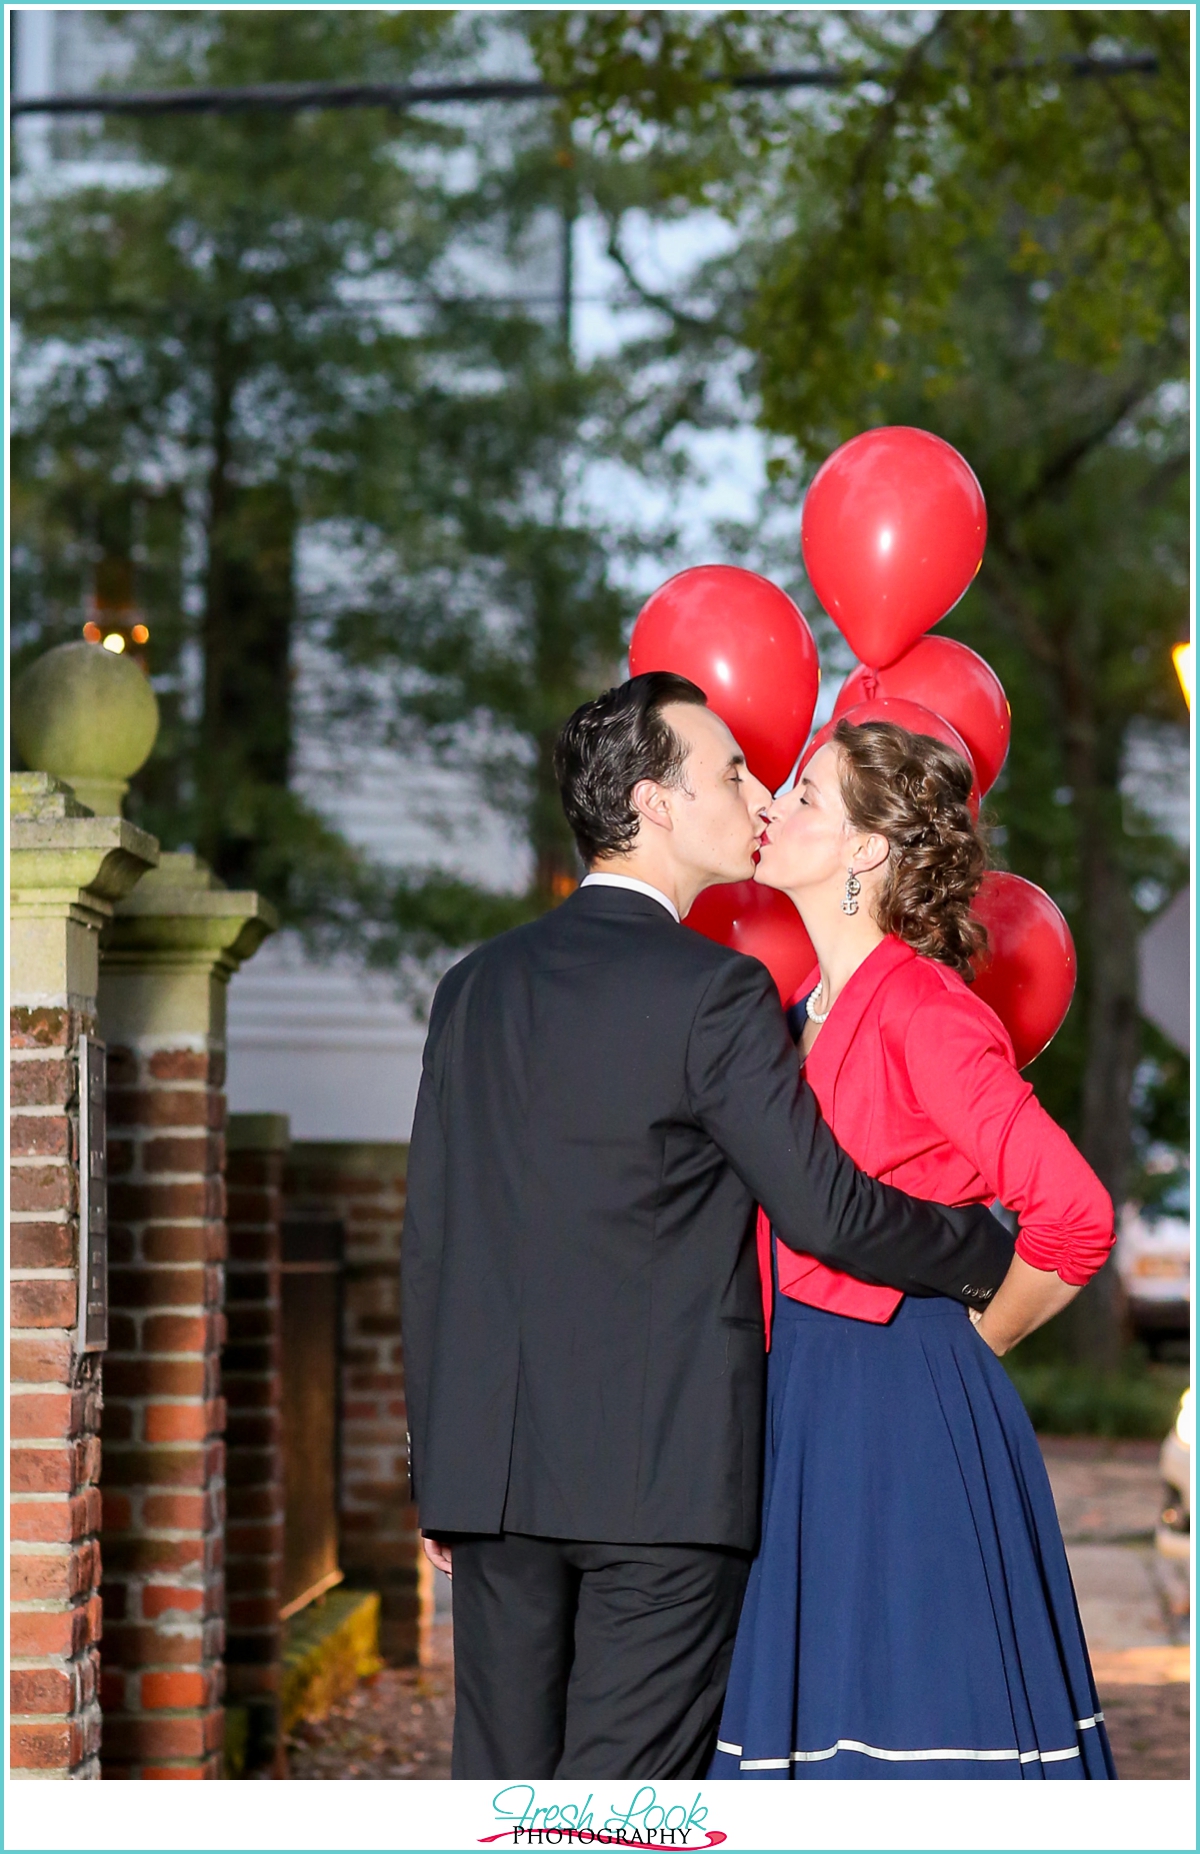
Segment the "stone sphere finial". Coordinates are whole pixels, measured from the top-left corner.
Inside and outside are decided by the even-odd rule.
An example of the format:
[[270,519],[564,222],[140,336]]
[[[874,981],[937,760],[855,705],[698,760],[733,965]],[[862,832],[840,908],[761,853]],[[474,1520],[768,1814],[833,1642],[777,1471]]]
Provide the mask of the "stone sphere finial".
[[157,700],[147,677],[134,661],[87,642],[69,642],[51,649],[24,670],[12,688],[11,717],[13,739],[29,770],[47,772],[71,785],[80,801],[100,816],[119,815],[130,776],[141,768],[152,750],[160,724]]

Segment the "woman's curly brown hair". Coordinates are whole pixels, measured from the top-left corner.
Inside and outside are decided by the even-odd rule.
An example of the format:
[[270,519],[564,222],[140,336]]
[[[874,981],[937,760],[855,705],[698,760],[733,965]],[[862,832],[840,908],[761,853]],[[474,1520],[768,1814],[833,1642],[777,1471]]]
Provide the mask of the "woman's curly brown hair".
[[841,795],[848,819],[855,828],[884,835],[890,846],[887,871],[874,909],[879,926],[925,956],[946,964],[970,981],[973,959],[987,944],[986,929],[968,912],[986,871],[986,851],[967,807],[974,772],[961,756],[932,736],[913,734],[890,722],[867,721],[857,725],[841,720],[831,737],[839,750]]

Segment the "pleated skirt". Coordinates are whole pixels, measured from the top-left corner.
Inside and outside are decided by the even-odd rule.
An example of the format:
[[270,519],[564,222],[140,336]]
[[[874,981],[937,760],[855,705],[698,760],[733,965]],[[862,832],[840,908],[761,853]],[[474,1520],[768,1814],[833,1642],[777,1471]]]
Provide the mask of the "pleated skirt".
[[851,1319],[778,1297],[769,1365],[763,1532],[743,1608],[711,1778],[742,1780],[1098,1780],[1116,1777],[1049,1483],[1033,1429],[1008,1376],[958,1303],[907,1297],[885,1327]]

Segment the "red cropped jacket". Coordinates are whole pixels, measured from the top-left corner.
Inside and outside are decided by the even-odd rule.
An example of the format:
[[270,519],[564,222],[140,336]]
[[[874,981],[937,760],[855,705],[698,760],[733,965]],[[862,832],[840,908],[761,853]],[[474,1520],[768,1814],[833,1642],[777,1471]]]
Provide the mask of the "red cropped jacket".
[[[1016,1252],[1034,1268],[1056,1272],[1067,1284],[1082,1285],[1100,1268],[1115,1241],[1112,1201],[1062,1129],[1045,1112],[1015,1066],[1012,1044],[997,1016],[953,971],[888,936],[844,986],[806,1061],[805,1074],[833,1134],[862,1170],[914,1196],[953,1205],[1000,1201],[1019,1217]],[[780,1243],[776,1248],[780,1291],[804,1303],[877,1323],[886,1323],[904,1296],[897,1290],[864,1284]],[[771,1231],[761,1209],[758,1218],[758,1248],[769,1344],[772,1300]],[[802,1000],[820,980],[815,968],[790,1002]]]

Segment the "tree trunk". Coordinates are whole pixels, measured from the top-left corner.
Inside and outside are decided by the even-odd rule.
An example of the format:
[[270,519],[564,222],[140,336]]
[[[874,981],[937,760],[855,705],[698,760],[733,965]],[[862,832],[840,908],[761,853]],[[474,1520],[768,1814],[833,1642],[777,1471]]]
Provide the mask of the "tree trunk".
[[[1101,735],[1075,677],[1065,694],[1067,760],[1079,825],[1081,975],[1083,979],[1087,1042],[1083,1078],[1079,1146],[1120,1210],[1127,1187],[1132,1149],[1132,1090],[1139,1045],[1137,920],[1127,878],[1114,852],[1120,837],[1119,753]],[[1122,1296],[1114,1263],[1110,1260],[1063,1316],[1062,1331],[1069,1351],[1076,1360],[1115,1369],[1122,1351]]]
[[218,340],[214,380],[214,445],[209,491],[208,566],[202,633],[204,657],[204,704],[200,731],[201,761],[197,777],[198,849],[230,886],[254,886],[265,832],[271,828],[266,801],[271,790],[287,789],[291,748],[290,644],[294,613],[295,510],[289,489],[277,483],[249,486],[238,485],[233,469],[231,435],[236,369],[227,347]]

